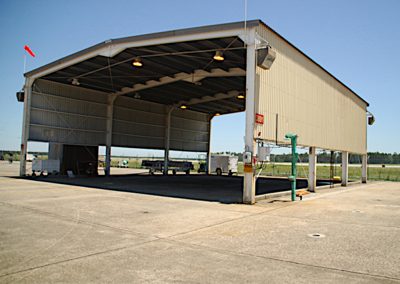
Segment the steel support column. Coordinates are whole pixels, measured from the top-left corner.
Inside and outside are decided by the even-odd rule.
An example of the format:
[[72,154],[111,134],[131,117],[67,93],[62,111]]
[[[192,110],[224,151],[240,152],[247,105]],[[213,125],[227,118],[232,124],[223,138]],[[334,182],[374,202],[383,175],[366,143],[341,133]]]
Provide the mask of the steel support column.
[[25,176],[26,174],[26,163],[28,142],[29,136],[30,114],[30,109],[32,90],[33,80],[30,78],[26,78],[24,88],[24,103],[23,120],[22,129],[21,142],[20,165],[20,176]]
[[112,137],[113,117],[114,102],[117,97],[116,95],[110,95],[109,99],[108,100],[107,110],[106,139],[106,147],[105,168],[105,175],[108,176],[110,175],[111,161],[111,155]]
[[243,196],[243,203],[250,204],[255,204],[255,189],[254,162],[253,158],[256,151],[256,144],[254,139],[255,107],[255,86],[256,66],[255,62],[256,58],[255,29],[250,29],[247,36],[247,50],[246,83],[246,111],[245,118],[246,116],[245,135],[245,152],[250,152],[252,158],[251,165],[245,165]]
[[343,186],[347,186],[348,182],[348,152],[342,152],[342,178],[341,185]]
[[171,116],[172,112],[174,108],[170,106],[169,105],[166,109],[165,126],[165,141],[164,160],[164,166],[163,173],[164,175],[168,175],[168,170],[169,154],[170,144]]
[[315,192],[316,190],[316,173],[317,169],[316,164],[317,166],[317,161],[316,148],[314,147],[310,147],[309,150],[309,167],[308,186],[308,190],[311,192]]
[[367,154],[363,154],[365,155],[362,155],[362,180],[361,178],[362,183],[366,183],[367,181],[367,167],[368,161],[367,163],[368,158]]
[[208,137],[208,147],[206,157],[206,173],[207,175],[211,174],[211,134],[212,122],[213,116],[210,116],[209,119]]

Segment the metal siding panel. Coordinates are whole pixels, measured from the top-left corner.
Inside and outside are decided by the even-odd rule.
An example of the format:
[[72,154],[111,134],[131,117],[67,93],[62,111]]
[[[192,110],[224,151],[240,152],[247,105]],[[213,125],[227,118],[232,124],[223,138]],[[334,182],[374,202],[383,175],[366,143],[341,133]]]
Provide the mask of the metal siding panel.
[[165,119],[165,108],[161,105],[147,102],[126,97],[118,97],[115,102],[114,109],[112,146],[154,149],[164,149]]
[[362,154],[366,152],[366,104],[321,68],[265,27],[261,26],[256,30],[260,36],[266,39],[277,52],[277,58],[269,71],[257,67],[257,83],[258,90],[256,112],[265,115],[265,122],[263,126],[256,125],[256,135],[261,131],[261,138],[275,142],[276,118],[278,113],[278,143],[287,143],[283,136],[290,131],[299,135],[298,144],[304,146],[313,146],[324,149],[328,149]]
[[[126,97],[120,97],[115,102],[113,128],[113,136],[112,143],[114,146],[152,149],[164,149],[165,142],[164,139],[165,132],[166,110],[164,105],[134,99]],[[172,113],[171,118],[171,135],[170,150],[193,151],[207,151],[208,143],[208,124],[207,115],[187,110],[183,111],[179,109],[175,109]]]
[[[37,80],[32,95],[30,130],[29,139],[35,141],[52,142],[75,145],[105,145],[106,139],[107,101],[108,94],[44,80]],[[154,149],[164,149],[164,138],[165,132],[166,110],[164,105],[147,102],[126,97],[119,97],[115,102],[114,109],[112,146]],[[176,109],[172,112],[171,123],[171,150],[194,151],[204,152],[208,150],[208,131],[209,124],[207,115],[193,111]]]
[[42,80],[37,80],[33,87],[31,106],[31,113],[29,139],[34,141],[53,142],[77,145],[105,145],[105,139],[106,107],[107,94],[73,86]]
[[172,112],[171,121],[171,149],[182,150],[191,149],[187,151],[208,152],[208,140],[209,122],[208,115],[201,113],[192,111],[184,110],[177,109]]

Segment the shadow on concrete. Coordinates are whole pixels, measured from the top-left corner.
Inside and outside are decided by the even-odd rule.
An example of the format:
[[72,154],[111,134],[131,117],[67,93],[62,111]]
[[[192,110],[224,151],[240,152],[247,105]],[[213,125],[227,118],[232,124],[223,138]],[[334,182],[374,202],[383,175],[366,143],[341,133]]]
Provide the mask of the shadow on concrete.
[[[81,186],[92,188],[128,192],[189,199],[218,202],[223,203],[242,203],[242,195],[243,177],[239,176],[219,176],[213,175],[209,176],[205,175],[192,175],[188,176],[184,175],[168,176],[156,175],[152,176],[145,174],[137,174],[135,175],[123,175],[107,177],[103,176],[93,177],[77,177],[73,178],[63,177],[30,177],[29,179],[45,182]],[[273,178],[260,178],[257,179],[256,188],[256,195],[290,190],[290,183],[287,179]],[[307,188],[307,180],[299,179],[297,182],[297,188]]]

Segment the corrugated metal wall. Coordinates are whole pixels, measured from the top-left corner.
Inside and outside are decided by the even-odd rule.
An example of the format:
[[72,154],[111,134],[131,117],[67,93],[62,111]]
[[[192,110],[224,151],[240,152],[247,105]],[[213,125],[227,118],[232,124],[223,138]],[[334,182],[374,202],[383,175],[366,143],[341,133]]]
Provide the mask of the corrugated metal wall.
[[[165,106],[163,105],[133,99],[126,97],[120,97],[115,100],[114,111],[113,136],[113,146],[144,148],[157,149],[164,149],[165,144],[164,139],[165,135],[166,115],[167,111]],[[192,151],[205,152],[208,148],[208,131],[209,123],[207,115],[187,110],[174,109],[171,116],[170,150]]]
[[113,146],[128,147],[147,148],[160,149],[164,149],[165,121],[165,109],[163,105],[147,103],[139,100],[135,100],[127,97],[120,97],[115,100],[114,107],[113,135],[112,142]]
[[284,138],[285,134],[289,132],[297,134],[299,146],[314,146],[319,148],[357,153],[366,153],[366,104],[326,72],[274,33],[265,27],[259,26],[256,31],[262,38],[266,39],[277,53],[277,57],[270,70],[263,70],[257,66],[256,89],[256,112],[264,115],[265,121],[263,126],[256,124],[255,137],[261,132],[260,138],[281,143],[287,143]]
[[[33,141],[54,142],[75,145],[106,145],[106,123],[108,94],[87,89],[44,80],[37,80],[34,85],[32,95],[29,140]],[[120,97],[116,99],[114,106],[112,146],[154,149],[164,149],[165,141],[166,109],[164,105],[137,100],[126,97]],[[206,114],[177,109],[172,112],[170,150],[194,151],[205,152],[208,148],[208,142],[209,120]]]
[[30,112],[31,110],[29,136],[29,140],[48,142],[54,142],[75,145],[104,145],[106,136],[106,122],[107,94],[100,92],[53,82],[42,80],[37,80],[33,87]]
[[190,111],[177,109],[172,112],[171,123],[171,145],[170,143],[171,149],[181,150],[179,149],[192,149],[193,151],[204,152],[208,152],[208,136],[210,124],[207,114]]

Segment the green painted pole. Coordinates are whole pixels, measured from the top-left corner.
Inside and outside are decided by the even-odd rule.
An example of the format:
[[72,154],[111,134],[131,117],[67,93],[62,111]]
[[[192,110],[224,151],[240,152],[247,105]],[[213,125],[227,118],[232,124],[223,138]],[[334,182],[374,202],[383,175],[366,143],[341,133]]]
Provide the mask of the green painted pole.
[[291,182],[291,200],[294,201],[296,200],[296,187],[297,169],[296,164],[298,159],[298,155],[296,151],[297,145],[297,135],[295,134],[289,133],[285,135],[286,140],[287,139],[291,139],[292,153],[291,173],[291,176],[288,178]]

